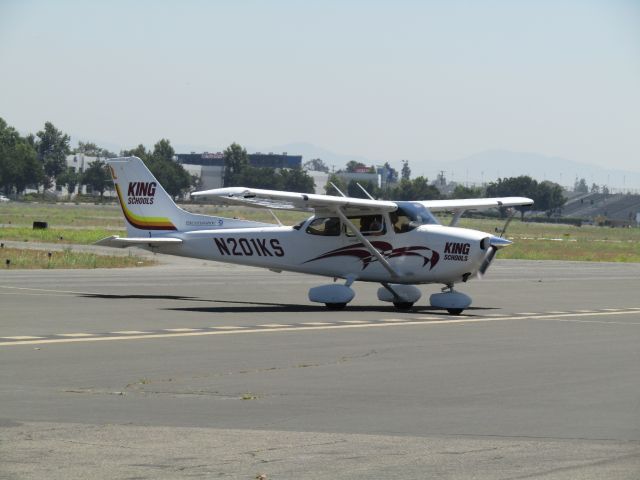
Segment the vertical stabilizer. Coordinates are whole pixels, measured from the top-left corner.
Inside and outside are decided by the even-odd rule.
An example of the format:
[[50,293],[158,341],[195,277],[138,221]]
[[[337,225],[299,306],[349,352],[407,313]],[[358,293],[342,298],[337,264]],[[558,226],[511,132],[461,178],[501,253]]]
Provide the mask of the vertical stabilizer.
[[128,237],[150,237],[178,231],[206,230],[222,228],[255,227],[265,226],[267,224],[203,215],[193,214],[178,207],[170,196],[164,189],[145,165],[142,160],[136,157],[125,157],[106,160],[111,173],[121,208],[124,213]]

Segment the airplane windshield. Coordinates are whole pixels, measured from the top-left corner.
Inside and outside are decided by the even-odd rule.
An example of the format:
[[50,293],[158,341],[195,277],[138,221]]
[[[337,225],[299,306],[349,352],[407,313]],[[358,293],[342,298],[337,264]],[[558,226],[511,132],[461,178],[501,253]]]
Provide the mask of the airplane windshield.
[[390,213],[390,218],[396,233],[402,233],[410,231],[421,225],[436,225],[440,224],[436,218],[431,213],[428,209],[421,204],[416,202],[395,202],[398,206],[398,210]]

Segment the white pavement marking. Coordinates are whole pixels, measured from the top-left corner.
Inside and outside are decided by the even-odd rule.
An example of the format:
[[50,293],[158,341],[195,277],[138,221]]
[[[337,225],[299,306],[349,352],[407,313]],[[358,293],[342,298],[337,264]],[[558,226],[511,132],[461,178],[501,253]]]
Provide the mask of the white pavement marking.
[[382,322],[406,322],[410,320],[408,319],[395,319],[391,318],[393,319],[381,319]]
[[31,340],[44,338],[45,337],[35,336],[8,336],[6,337],[0,337],[0,338],[4,339],[19,340]]
[[162,329],[163,331],[174,332],[188,332],[199,331],[203,329],[193,328],[171,328],[169,329]]
[[[567,322],[578,323],[589,323],[610,325],[614,324],[615,325],[640,325],[640,322],[618,322],[614,321],[592,320],[586,320],[566,318],[550,318],[541,320],[548,321]],[[629,311],[625,313],[630,313]]]
[[343,320],[339,322],[341,323],[354,324],[361,324],[368,323],[367,321],[361,320]]
[[13,290],[18,290],[45,292],[61,294],[88,295],[96,295],[96,293],[92,292],[69,291],[63,290],[44,289],[40,288],[21,287],[0,285],[0,288],[3,288]]
[[317,326],[324,325],[331,325],[335,323],[327,322],[304,322],[306,323],[301,323],[301,325]]
[[148,334],[152,332],[142,331],[131,330],[129,331],[119,331],[109,332],[113,334],[124,335],[129,335],[144,334]]
[[621,309],[613,308],[603,308],[599,310],[606,311],[618,311]]
[[[634,309],[625,311],[592,313],[567,313],[560,317],[556,315],[518,316],[494,318],[469,317],[465,318],[444,318],[440,321],[410,321],[393,323],[393,322],[370,322],[353,320],[344,322],[359,323],[350,325],[336,324],[323,326],[305,327],[286,325],[279,327],[257,328],[242,330],[230,330],[218,331],[204,330],[189,332],[159,333],[145,335],[99,336],[91,336],[87,338],[51,338],[6,342],[0,342],[0,346],[32,345],[41,344],[90,342],[122,340],[134,340],[216,335],[257,334],[265,334],[277,332],[305,332],[313,330],[353,329],[364,328],[378,328],[404,326],[443,326],[451,324],[472,323],[486,323],[506,321],[540,320],[560,322],[564,321],[581,323],[581,320],[572,320],[576,317],[611,316],[634,314],[638,315],[638,311]],[[596,320],[592,321],[582,320],[583,324],[589,322],[630,326],[640,325],[636,322],[605,322]]]
[[535,312],[519,312],[515,314],[518,315],[528,315],[526,316],[536,315],[539,313]]
[[69,333],[67,334],[56,334],[57,336],[68,337],[73,337],[71,338],[79,337],[77,338],[86,337],[92,337],[96,335],[97,334],[87,333]]
[[228,330],[245,329],[249,327],[245,326],[215,326],[213,327],[209,327],[212,328],[223,330]]
[[280,324],[274,323],[272,324],[264,324],[258,325],[258,327],[273,328],[288,327],[291,325],[284,324]]
[[575,310],[575,312],[580,313],[594,313],[597,311],[593,310]]
[[[69,294],[63,293],[64,294],[44,293],[36,293],[16,292],[0,292],[0,295],[13,295],[34,296],[69,296]],[[0,287],[1,288],[7,288],[5,287]]]
[[570,312],[564,311],[550,311],[545,313],[552,314],[566,314]]

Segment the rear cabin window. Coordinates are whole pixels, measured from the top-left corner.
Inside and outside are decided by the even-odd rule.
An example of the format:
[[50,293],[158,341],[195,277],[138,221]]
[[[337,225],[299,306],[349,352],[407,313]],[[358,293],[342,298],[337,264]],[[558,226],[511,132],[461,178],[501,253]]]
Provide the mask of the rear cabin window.
[[[348,218],[361,233],[366,236],[373,236],[382,235],[386,233],[385,223],[382,215],[362,215],[364,216],[348,217]],[[349,228],[345,227],[346,235],[350,236],[354,236],[353,232],[350,231]]]
[[309,224],[306,229],[306,233],[314,235],[327,236],[340,236],[340,222],[339,218],[335,217],[323,217],[313,219]]

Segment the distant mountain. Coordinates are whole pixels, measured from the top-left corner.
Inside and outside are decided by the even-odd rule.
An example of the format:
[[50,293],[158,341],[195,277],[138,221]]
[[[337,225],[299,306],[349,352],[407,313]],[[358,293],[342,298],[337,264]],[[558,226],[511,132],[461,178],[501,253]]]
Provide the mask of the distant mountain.
[[538,180],[549,180],[565,186],[573,186],[575,178],[584,178],[589,185],[594,183],[615,188],[627,188],[636,189],[640,188],[640,172],[626,171],[606,168],[557,157],[547,156],[535,153],[516,152],[503,150],[489,150],[449,162],[441,162],[430,166],[429,170],[433,172],[433,167],[444,171],[448,179],[463,183],[467,181],[472,182],[490,181],[500,178],[523,175],[528,175]]
[[[433,181],[440,171],[444,171],[447,180],[462,183],[476,183],[489,182],[501,178],[523,175],[528,175],[540,181],[549,180],[571,188],[577,178],[584,178],[589,186],[593,183],[600,185],[606,185],[614,189],[640,190],[640,171],[628,171],[601,167],[563,158],[534,153],[492,149],[451,161],[422,161],[411,159],[409,164],[414,176],[423,175]],[[279,153],[286,152],[291,155],[303,155],[303,162],[319,157],[330,167],[341,168],[351,160],[359,161],[367,165],[384,163],[384,161],[370,159],[360,155],[340,154],[307,142],[295,142],[264,148],[246,146],[248,152]],[[214,152],[224,149],[207,148],[202,145],[185,145],[175,145],[176,152],[183,153],[192,151],[201,152],[205,151]],[[400,159],[388,159],[395,168],[400,169]]]

